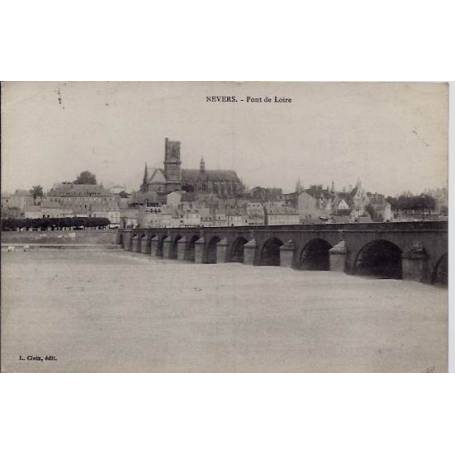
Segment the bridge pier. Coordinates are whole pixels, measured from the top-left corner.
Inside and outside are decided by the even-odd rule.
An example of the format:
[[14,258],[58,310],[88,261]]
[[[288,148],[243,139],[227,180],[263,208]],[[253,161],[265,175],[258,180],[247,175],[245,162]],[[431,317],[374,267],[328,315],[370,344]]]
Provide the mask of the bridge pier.
[[131,232],[125,232],[123,235],[123,249],[129,252],[130,248],[132,233]]
[[186,259],[186,252],[188,244],[188,240],[185,236],[183,237],[177,241],[177,259],[181,261],[187,260]]
[[205,262],[204,252],[205,246],[205,239],[204,237],[200,237],[194,244],[194,262],[198,264],[201,264]]
[[133,247],[133,242],[134,236],[135,235],[131,234],[129,241],[127,245],[127,249],[128,251],[132,251]]
[[280,266],[283,267],[293,267],[294,261],[294,254],[296,247],[296,246],[294,242],[295,241],[289,240],[280,247]]
[[152,237],[151,242],[151,256],[156,257],[158,257],[159,241],[159,237],[156,235]]
[[423,246],[416,243],[409,251],[402,255],[402,279],[420,282],[425,282],[429,281],[428,276],[428,256]]
[[117,229],[115,240],[115,244],[120,245],[122,245],[122,234],[120,230],[121,229]]
[[128,246],[128,251],[134,251],[134,247],[135,245],[136,239],[134,235],[132,235]]
[[255,239],[252,239],[244,245],[244,264],[250,265],[254,265],[255,261],[257,246]]
[[171,258],[172,248],[172,244],[173,242],[171,237],[169,236],[168,236],[164,239],[163,244],[163,250],[162,254],[163,258]]
[[329,250],[330,260],[330,271],[343,272],[345,271],[346,251],[346,247],[344,239]]
[[216,248],[216,262],[219,263],[224,263],[228,262],[228,255],[229,243],[227,239],[228,238],[224,238],[218,242]]
[[148,235],[142,237],[141,246],[141,252],[144,254],[150,254],[151,251],[150,238]]

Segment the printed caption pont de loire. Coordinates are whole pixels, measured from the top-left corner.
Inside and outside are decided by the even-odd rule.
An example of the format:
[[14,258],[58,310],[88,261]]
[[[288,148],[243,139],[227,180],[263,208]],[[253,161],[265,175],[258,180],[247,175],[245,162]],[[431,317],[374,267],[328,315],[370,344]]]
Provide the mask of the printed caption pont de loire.
[[286,97],[273,96],[273,97],[268,96],[260,97],[256,97],[248,96],[240,98],[241,97],[235,96],[206,96],[206,102],[213,103],[235,103],[239,102],[248,103],[292,103],[292,98]]

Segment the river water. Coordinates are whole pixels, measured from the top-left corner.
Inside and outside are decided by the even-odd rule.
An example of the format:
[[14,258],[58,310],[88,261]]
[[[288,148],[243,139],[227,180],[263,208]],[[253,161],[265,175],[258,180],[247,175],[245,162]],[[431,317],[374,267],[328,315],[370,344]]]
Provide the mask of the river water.
[[201,265],[158,259],[125,251],[99,250],[39,250],[19,251],[2,253],[2,370],[7,371],[191,371],[294,372],[393,371],[434,372],[447,371],[448,289],[413,282],[356,277],[334,272],[318,271],[300,271],[277,267],[254,267],[236,263]]

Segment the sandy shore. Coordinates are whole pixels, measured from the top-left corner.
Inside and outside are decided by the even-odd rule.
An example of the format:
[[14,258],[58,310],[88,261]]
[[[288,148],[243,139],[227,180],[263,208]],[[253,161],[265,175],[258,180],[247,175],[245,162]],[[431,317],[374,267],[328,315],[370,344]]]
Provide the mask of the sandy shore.
[[175,261],[154,259],[144,255],[112,250],[34,250],[26,252],[18,251],[2,254],[2,370],[7,371],[306,371],[447,371],[447,289],[406,281],[369,279],[331,272],[307,272],[275,267],[255,267],[236,264],[198,265]]

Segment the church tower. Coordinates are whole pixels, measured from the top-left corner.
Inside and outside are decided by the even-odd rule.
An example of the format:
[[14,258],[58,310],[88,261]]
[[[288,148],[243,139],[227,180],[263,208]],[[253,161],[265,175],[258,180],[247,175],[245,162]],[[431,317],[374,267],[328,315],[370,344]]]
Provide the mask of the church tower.
[[165,152],[164,169],[164,173],[166,180],[166,190],[170,192],[173,191],[180,190],[182,185],[181,174],[180,147],[180,141],[171,141],[167,138],[165,138]]
[[203,173],[205,172],[205,162],[203,156],[200,161],[200,172]]

